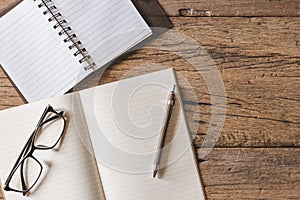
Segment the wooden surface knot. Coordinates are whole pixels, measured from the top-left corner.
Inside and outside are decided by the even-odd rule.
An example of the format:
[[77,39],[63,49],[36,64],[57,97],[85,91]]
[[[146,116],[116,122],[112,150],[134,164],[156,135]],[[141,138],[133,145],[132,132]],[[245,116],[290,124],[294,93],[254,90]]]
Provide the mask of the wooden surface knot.
[[208,17],[212,16],[212,11],[208,10],[199,10],[191,8],[181,8],[183,9],[179,9],[179,16],[188,17]]

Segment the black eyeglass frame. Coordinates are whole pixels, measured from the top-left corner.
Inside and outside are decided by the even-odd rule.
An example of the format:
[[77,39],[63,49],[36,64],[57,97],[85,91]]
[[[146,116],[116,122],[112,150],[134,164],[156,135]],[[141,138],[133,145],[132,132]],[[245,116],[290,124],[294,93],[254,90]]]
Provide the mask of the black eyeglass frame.
[[[51,105],[48,105],[45,109],[40,119],[33,132],[27,141],[13,167],[8,177],[5,182],[4,186],[4,190],[7,191],[11,191],[16,192],[23,193],[24,196],[35,186],[39,179],[42,173],[43,169],[43,167],[39,160],[33,156],[34,151],[37,150],[49,150],[54,148],[60,141],[65,131],[66,125],[66,120],[63,115],[65,111],[61,111],[59,112],[55,111]],[[45,124],[52,121],[52,120],[56,120],[57,118],[61,118],[63,121],[63,127],[61,132],[56,142],[51,146],[39,145],[35,145],[35,140],[39,131],[40,128]],[[36,180],[31,186],[32,187],[27,188],[23,172],[24,162],[24,161],[29,158],[30,158],[34,160],[38,163],[40,167],[40,171],[38,176]],[[21,180],[23,190],[20,190],[14,189],[9,186],[12,179],[14,175],[19,168],[20,166]],[[50,118],[45,120],[45,119],[49,113],[51,113],[55,115],[51,117]]]

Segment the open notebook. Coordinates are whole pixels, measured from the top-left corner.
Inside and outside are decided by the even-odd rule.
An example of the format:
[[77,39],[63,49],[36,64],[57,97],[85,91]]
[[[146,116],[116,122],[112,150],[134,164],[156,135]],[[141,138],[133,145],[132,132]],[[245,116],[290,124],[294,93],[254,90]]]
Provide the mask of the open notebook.
[[142,18],[130,0],[83,0],[24,0],[0,19],[0,63],[27,101],[31,102],[63,94],[69,90],[80,81],[95,70],[107,64],[120,55],[150,35],[151,35],[151,30]]
[[156,179],[152,178],[152,165],[159,136],[157,133],[163,122],[162,114],[164,111],[168,94],[176,82],[175,74],[172,69],[166,70],[124,80],[75,93],[38,102],[14,108],[0,112],[0,176],[3,183],[27,138],[31,133],[41,113],[47,104],[51,104],[55,109],[67,111],[69,122],[60,150],[34,153],[47,167],[45,178],[28,196],[24,197],[19,193],[5,192],[6,200],[23,199],[37,200],[64,199],[79,200],[83,199],[90,200],[151,200],[155,199],[164,200],[198,200],[205,199],[198,169],[198,164],[196,160],[187,125],[181,105],[180,95],[178,89],[176,90],[177,102],[168,133],[166,148],[163,153],[162,163],[164,167],[160,170]]

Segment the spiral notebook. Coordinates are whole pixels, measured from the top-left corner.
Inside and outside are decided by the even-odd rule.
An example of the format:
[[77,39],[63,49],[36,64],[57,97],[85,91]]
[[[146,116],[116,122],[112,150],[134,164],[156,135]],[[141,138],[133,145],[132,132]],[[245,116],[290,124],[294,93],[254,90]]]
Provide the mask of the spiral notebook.
[[[31,133],[45,107],[50,103],[55,109],[65,111],[68,122],[69,122],[60,149],[51,151],[36,151],[34,154],[48,170],[43,172],[45,178],[25,197],[18,193],[4,191],[6,200],[63,200],[67,199],[78,200],[152,200],[156,199],[163,200],[201,200],[205,199],[198,168],[198,164],[190,137],[187,123],[183,111],[178,86],[175,92],[177,98],[172,119],[169,127],[167,143],[162,156],[162,163],[165,163],[164,168],[159,171],[157,178],[153,179],[152,174],[152,163],[159,138],[159,134],[148,130],[150,126],[158,131],[163,123],[163,115],[169,92],[177,81],[173,69],[165,70],[104,85],[78,92],[14,108],[0,112],[0,178],[3,183],[23,146]],[[110,105],[119,105],[116,110]],[[126,109],[118,109],[122,106]],[[112,145],[113,149],[107,146]]]
[[94,71],[109,63],[122,54],[146,38],[151,34],[151,30],[140,15],[130,0],[58,0],[24,0],[4,16],[0,18],[0,63],[6,72],[27,101],[31,102],[63,94],[70,90],[75,85]]

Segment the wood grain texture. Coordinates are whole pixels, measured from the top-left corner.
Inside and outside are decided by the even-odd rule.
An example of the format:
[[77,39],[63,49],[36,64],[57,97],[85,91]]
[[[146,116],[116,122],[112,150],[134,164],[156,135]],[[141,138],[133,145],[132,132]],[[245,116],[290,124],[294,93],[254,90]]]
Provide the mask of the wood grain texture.
[[[181,18],[174,18],[175,24],[175,29],[188,35],[196,39],[209,52],[221,71],[227,93],[228,101],[228,110],[224,132],[220,140],[220,146],[299,146],[300,142],[299,138],[300,106],[300,92],[298,88],[300,81],[300,48],[298,43],[300,26],[299,18],[254,18],[250,19],[246,18],[207,18],[199,20],[192,18],[185,19]],[[205,115],[205,111],[200,114]]]
[[[300,92],[298,88],[300,81],[300,49],[297,45],[300,22],[299,18],[204,18],[200,20],[196,18],[179,18],[172,18],[174,29],[197,40],[209,53],[220,71],[224,82],[227,96],[227,112],[225,126],[217,146],[222,147],[232,146],[237,147],[278,147],[282,146],[291,147],[299,147],[300,143],[299,129],[300,125]],[[194,122],[200,124],[195,145],[200,146],[209,124],[211,107],[210,96],[205,83],[192,66],[184,59],[177,55],[157,50],[142,50],[110,68],[105,74],[101,84],[119,80],[126,73],[130,71],[129,77],[139,74],[130,72],[137,67],[152,63],[158,63],[174,68],[189,81],[198,97],[199,102],[187,102],[186,111],[198,115]],[[197,112],[197,105],[200,112]]]
[[4,200],[3,190],[2,189],[2,181],[0,177],[0,200]]
[[192,11],[184,13],[184,16],[221,16],[225,17],[236,16],[277,16],[300,16],[300,2],[297,0],[240,0],[213,0],[209,1],[203,0],[160,0],[161,5],[165,9],[169,16],[180,16],[180,9],[192,9]]
[[0,0],[0,17],[6,13],[20,2],[22,1],[20,0]]
[[300,199],[300,149],[280,148],[271,149],[269,148],[261,148],[255,149],[251,148],[241,149],[243,148],[229,149],[224,148],[220,149],[214,149],[209,155],[204,162],[200,163],[200,168],[208,199],[233,199],[231,200],[240,199]]
[[[205,160],[199,164],[208,200],[215,199],[300,199],[300,93],[299,89],[300,79],[300,19],[299,0],[291,0],[272,1],[266,0],[233,0],[229,1],[219,0],[206,1],[200,0],[181,1],[160,0],[161,4],[170,16],[174,26],[173,30],[195,39],[209,54],[218,67],[225,85],[227,100],[227,111],[225,125],[215,149],[203,159],[198,153],[199,160]],[[212,107],[210,94],[204,80],[188,62],[179,55],[153,48],[134,52],[108,69],[99,81],[97,76],[94,82],[102,84],[168,67],[174,67],[178,74],[189,81],[198,99],[188,100],[190,92],[183,85],[181,89],[183,94],[186,113],[194,118],[191,124],[198,127],[194,133],[195,137],[195,144],[199,152],[208,128]],[[0,69],[0,110],[24,104],[16,89],[11,84],[4,72]],[[18,1],[12,0],[0,0],[0,13],[8,10]],[[193,9],[191,13],[185,12],[185,16],[179,17],[179,9]],[[201,50],[191,47],[190,52]],[[200,16],[214,16],[212,17],[198,17]]]

